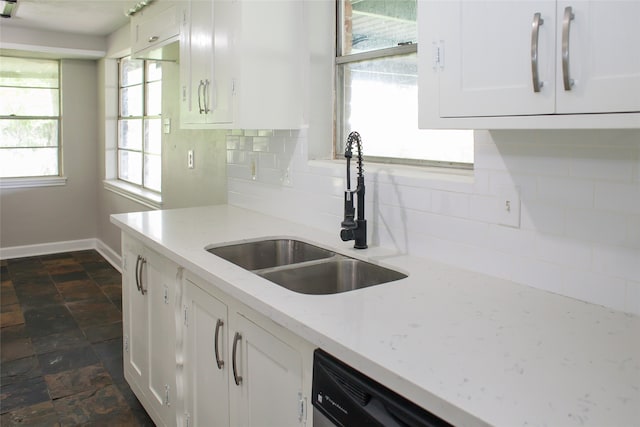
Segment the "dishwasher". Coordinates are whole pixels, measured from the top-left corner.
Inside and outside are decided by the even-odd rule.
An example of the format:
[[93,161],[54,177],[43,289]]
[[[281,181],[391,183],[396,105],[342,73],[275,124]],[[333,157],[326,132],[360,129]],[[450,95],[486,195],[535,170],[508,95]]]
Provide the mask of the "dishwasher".
[[314,354],[312,392],[313,416],[313,427],[330,427],[334,426],[351,427],[371,426],[400,427],[421,427],[452,426],[450,424],[352,368],[320,349],[315,349]]

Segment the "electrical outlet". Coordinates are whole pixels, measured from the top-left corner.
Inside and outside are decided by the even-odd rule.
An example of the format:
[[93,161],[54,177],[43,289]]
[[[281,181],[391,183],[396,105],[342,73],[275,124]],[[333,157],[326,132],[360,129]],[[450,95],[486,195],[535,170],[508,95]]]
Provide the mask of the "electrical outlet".
[[285,186],[290,187],[292,187],[292,183],[291,172],[289,167],[284,168],[282,171],[281,183]]
[[497,211],[498,213],[498,224],[520,229],[520,197],[517,188],[504,188],[499,191]]
[[194,150],[188,150],[187,155],[187,165],[189,169],[194,169]]
[[249,163],[250,175],[251,179],[255,181],[256,180],[258,179],[258,158],[256,154],[254,153],[250,153],[249,156]]

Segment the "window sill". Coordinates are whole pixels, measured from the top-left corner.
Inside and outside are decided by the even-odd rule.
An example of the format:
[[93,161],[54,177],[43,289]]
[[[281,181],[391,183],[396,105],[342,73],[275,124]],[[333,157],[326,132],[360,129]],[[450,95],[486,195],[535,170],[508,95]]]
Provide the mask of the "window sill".
[[65,186],[67,182],[67,177],[61,176],[55,176],[51,177],[37,177],[15,178],[0,178],[0,189],[12,189],[29,188],[42,187]]
[[[475,183],[475,174],[473,169],[464,169],[428,166],[411,166],[407,165],[364,162],[365,180],[396,185],[402,185],[422,187],[445,191],[468,192],[472,191]],[[342,177],[345,172],[345,160],[310,160],[306,163],[311,169],[315,169],[317,173],[322,174]],[[356,164],[352,161],[352,176],[355,176]]]
[[161,195],[121,181],[115,180],[106,180],[103,181],[105,189],[126,198],[134,201],[152,209],[158,209],[162,208],[162,199]]

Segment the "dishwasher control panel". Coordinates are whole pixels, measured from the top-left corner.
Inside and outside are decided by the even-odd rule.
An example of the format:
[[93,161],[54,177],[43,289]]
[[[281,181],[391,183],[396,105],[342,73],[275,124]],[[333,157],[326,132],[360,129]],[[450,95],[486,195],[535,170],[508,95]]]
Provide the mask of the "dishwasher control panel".
[[411,402],[342,362],[320,349],[315,349],[314,356],[312,394],[312,403],[315,409],[314,414],[314,425],[357,426],[368,426],[403,427],[410,426],[423,427],[450,426],[450,424]]

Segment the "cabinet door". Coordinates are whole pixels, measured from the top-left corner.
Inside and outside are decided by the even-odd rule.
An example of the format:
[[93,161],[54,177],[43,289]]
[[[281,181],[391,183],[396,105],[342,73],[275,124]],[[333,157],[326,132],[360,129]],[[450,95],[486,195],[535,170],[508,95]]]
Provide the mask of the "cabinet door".
[[[139,12],[134,15],[131,20],[131,35],[133,56],[136,57],[140,52],[152,50],[156,47],[161,46],[171,41],[175,41],[180,31],[180,14],[178,10],[178,5],[174,2],[165,2],[161,1],[149,5]],[[162,55],[152,56],[142,55],[147,58],[163,59]]]
[[141,293],[138,288],[140,278],[138,274],[143,250],[143,246],[123,233],[122,240],[123,274],[122,273],[123,311],[123,358],[125,378],[139,399],[144,400],[148,374],[148,351],[147,328],[148,319],[147,310],[147,300]]
[[[207,12],[206,8],[210,2],[192,1],[182,5],[188,18],[182,23],[180,42],[180,49],[181,115],[181,124],[193,124],[205,122],[205,117],[200,111],[202,107],[202,82],[203,76],[198,77],[203,71],[203,67],[198,60],[199,50],[211,51],[212,47],[210,43],[211,37],[206,37],[198,42],[198,28],[207,25],[207,19],[210,27],[212,23],[210,17],[211,11]],[[198,23],[205,20],[204,24]]]
[[187,280],[184,287],[185,321],[185,355],[184,359],[185,377],[184,395],[185,403],[185,416],[190,426],[229,426],[229,400],[228,377],[229,363],[227,341],[228,320],[227,315],[227,306],[191,282]]
[[175,291],[177,284],[178,267],[163,257],[147,249],[145,253],[146,262],[143,268],[143,280],[141,284],[147,303],[148,322],[147,326],[148,340],[148,382],[149,398],[154,409],[160,416],[165,425],[175,425],[176,421],[173,407],[175,400],[176,379],[175,316],[176,311],[175,300]]
[[[627,112],[640,111],[640,32],[637,28],[640,24],[640,2],[636,1],[559,1],[557,11],[558,28],[557,69],[557,113],[582,113]],[[573,13],[573,19],[565,20],[565,14]]]
[[[435,2],[430,21],[438,25],[438,37],[432,37],[430,46],[421,46],[420,49],[434,49],[434,62],[437,55],[439,62],[433,64],[435,72],[439,72],[439,101],[441,117],[520,115],[545,114],[554,113],[555,49],[555,1],[462,1]],[[542,86],[539,92],[535,92],[533,86],[534,68],[536,68]],[[543,23],[538,27],[537,37],[534,33],[534,18],[539,13]],[[532,42],[535,51],[537,46],[537,66],[532,68]],[[438,47],[441,53],[436,53]]]
[[[236,376],[232,369],[230,381],[232,400],[231,424],[235,426],[251,426],[274,427],[303,425],[302,392],[303,371],[301,354],[296,350],[241,315],[237,315],[236,332],[229,340],[233,355],[234,343],[236,348]],[[235,384],[238,377],[242,377],[239,385]]]
[[231,2],[227,0],[216,1],[208,0],[192,0],[184,7],[188,8],[188,18],[181,33],[180,71],[181,85],[181,124],[227,123],[232,121],[232,96],[233,84],[231,76],[231,45],[234,41],[230,31],[233,27],[231,12]]

